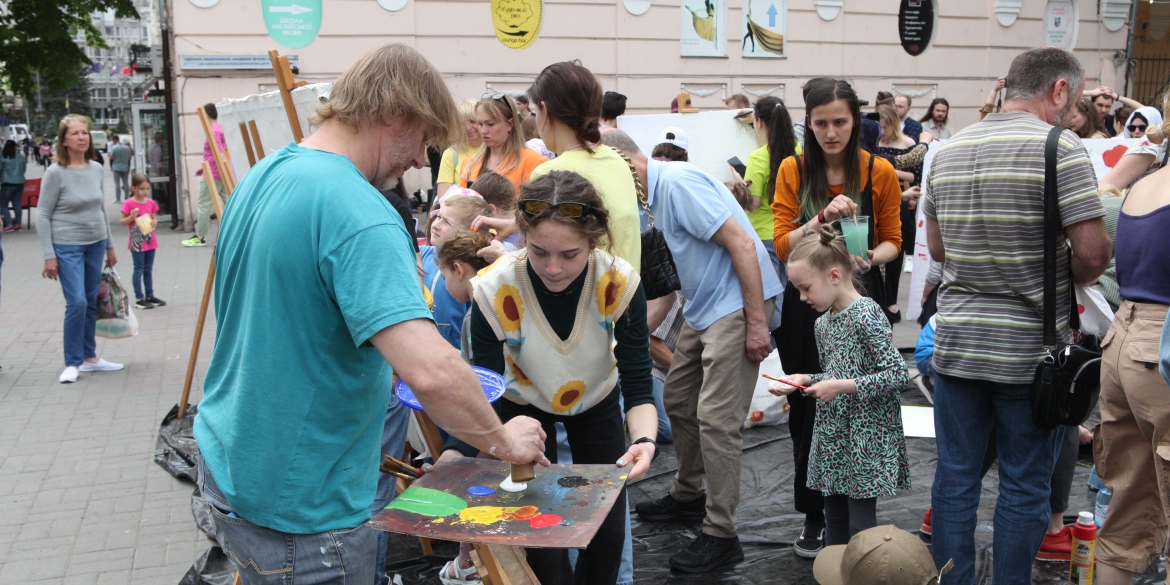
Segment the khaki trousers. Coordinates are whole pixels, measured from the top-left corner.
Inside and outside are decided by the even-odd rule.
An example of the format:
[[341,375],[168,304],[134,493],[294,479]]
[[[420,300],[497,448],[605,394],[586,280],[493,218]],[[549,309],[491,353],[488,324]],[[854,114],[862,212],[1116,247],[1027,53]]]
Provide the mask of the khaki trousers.
[[1094,457],[1100,477],[1113,493],[1104,525],[1099,533],[1096,554],[1098,560],[1118,569],[1140,572],[1156,559],[1166,545],[1170,512],[1170,391],[1158,370],[1160,337],[1168,306],[1123,301],[1110,329],[1102,341],[1101,392],[1100,398],[1101,424],[1094,441]]
[[[671,496],[680,501],[692,501],[706,493],[706,516],[702,532],[719,537],[736,537],[736,511],[740,497],[740,461],[742,445],[742,426],[748,413],[760,365],[747,357],[745,348],[746,328],[744,313],[741,309],[718,320],[704,331],[695,331],[684,322],[677,342],[671,368],[665,381],[664,404],[671,422],[678,468]],[[770,322],[775,307],[773,299],[765,302],[765,322]]]

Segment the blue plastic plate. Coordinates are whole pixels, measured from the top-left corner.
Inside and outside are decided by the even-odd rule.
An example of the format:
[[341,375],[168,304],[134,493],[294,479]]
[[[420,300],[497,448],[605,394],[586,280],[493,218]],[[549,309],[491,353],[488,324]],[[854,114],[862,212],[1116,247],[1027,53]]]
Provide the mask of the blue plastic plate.
[[[478,377],[485,395],[489,403],[495,403],[505,393],[505,382],[502,376],[491,370],[477,366],[471,366]],[[425,411],[418,401],[413,392],[405,382],[401,380],[395,386],[395,395],[407,406],[418,411]]]

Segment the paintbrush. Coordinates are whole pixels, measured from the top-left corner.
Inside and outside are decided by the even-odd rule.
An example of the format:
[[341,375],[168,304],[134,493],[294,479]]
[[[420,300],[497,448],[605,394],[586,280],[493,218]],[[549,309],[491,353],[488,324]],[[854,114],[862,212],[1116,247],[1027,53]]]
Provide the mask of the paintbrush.
[[413,476],[415,478],[421,477],[422,471],[392,457],[384,454],[383,459],[382,467],[389,467],[389,470],[393,470]]
[[796,384],[788,380],[777,377],[767,374],[763,374],[762,377],[771,380],[794,387],[801,390],[808,390],[808,387]]
[[417,480],[418,478],[410,476],[404,473],[396,472],[398,471],[389,470],[383,467],[381,470],[384,473],[386,473],[410,482]]

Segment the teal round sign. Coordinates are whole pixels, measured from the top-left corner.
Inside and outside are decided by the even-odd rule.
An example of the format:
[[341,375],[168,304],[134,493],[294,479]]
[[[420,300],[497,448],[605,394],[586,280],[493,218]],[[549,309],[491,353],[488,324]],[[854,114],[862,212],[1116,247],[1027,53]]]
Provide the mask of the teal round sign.
[[320,29],[322,6],[322,0],[262,0],[262,9],[266,27],[271,38],[284,47],[293,48],[303,48],[315,39]]

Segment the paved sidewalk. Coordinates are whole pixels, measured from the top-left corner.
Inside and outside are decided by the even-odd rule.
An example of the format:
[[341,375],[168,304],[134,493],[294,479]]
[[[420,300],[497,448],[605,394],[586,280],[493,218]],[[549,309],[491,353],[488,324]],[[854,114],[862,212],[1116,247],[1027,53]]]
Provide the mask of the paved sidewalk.
[[[176,584],[210,542],[196,527],[189,507],[193,485],[175,479],[151,461],[159,422],[179,399],[212,247],[186,249],[178,244],[187,235],[171,231],[168,224],[159,226],[160,246],[154,270],[155,295],[167,301],[168,306],[137,312],[141,331],[134,339],[98,340],[98,355],[127,366],[120,372],[82,374],[76,384],[59,384],[57,378],[63,368],[62,336],[63,298],[58,282],[42,279],[43,258],[35,229],[2,234],[5,261],[0,276],[0,468],[0,583],[141,584]],[[196,402],[214,338],[214,315],[209,313],[191,402]],[[126,247],[127,228],[114,224],[119,273],[129,288],[133,265]],[[111,220],[119,216],[107,167],[106,193]],[[41,168],[29,165],[29,179],[41,176]]]

